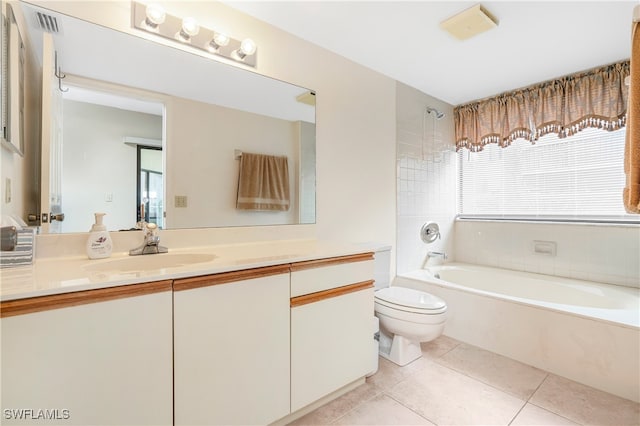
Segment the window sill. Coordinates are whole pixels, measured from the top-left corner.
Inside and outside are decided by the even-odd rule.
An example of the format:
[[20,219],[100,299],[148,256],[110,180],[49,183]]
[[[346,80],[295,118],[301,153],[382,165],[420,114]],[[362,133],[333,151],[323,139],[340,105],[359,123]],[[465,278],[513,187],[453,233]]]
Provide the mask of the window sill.
[[505,218],[498,218],[464,217],[456,216],[455,221],[458,222],[476,222],[499,223],[515,223],[539,225],[556,225],[579,226],[615,227],[628,228],[640,228],[640,222],[608,221],[604,219],[583,220],[563,219],[549,219]]

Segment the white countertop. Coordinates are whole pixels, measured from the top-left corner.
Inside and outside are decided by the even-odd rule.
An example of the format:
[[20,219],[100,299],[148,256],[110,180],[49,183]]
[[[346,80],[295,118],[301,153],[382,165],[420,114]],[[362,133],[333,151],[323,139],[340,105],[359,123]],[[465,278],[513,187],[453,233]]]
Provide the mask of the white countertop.
[[[33,265],[0,269],[0,300],[5,301],[41,296],[163,280],[175,279],[303,261],[375,251],[376,246],[371,246],[313,240],[286,240],[174,249],[169,248],[169,253],[138,256],[129,256],[127,252],[115,253],[108,259],[89,260],[86,256],[77,256],[37,259]],[[212,260],[180,266],[166,267],[156,266],[138,269],[129,267],[137,258],[144,264],[144,259],[154,255],[153,264],[159,264],[155,257],[168,256],[167,260],[179,254],[208,254],[214,256]],[[118,269],[117,264],[124,259],[129,266],[126,270]],[[116,266],[110,267],[110,261]]]

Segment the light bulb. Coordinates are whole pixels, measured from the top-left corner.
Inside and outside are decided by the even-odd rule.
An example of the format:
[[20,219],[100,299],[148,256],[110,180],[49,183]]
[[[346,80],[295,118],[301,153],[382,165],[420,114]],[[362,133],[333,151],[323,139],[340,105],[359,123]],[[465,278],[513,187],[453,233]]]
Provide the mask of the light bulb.
[[257,47],[255,43],[252,39],[247,38],[243,40],[240,47],[240,51],[243,53],[243,57],[245,56],[254,54],[256,51]]
[[192,17],[187,17],[182,19],[182,29],[174,36],[177,40],[185,43],[189,43],[192,37],[198,34],[200,29],[196,19]]
[[165,22],[166,17],[166,13],[163,7],[157,4],[148,4],[145,10],[146,16],[144,23],[145,26],[152,30],[157,30],[159,25]]
[[221,33],[215,33],[213,39],[214,42],[219,46],[224,46],[228,45],[230,40],[229,36],[226,35]]
[[243,61],[246,56],[251,55],[255,53],[257,48],[255,42],[249,38],[242,40],[240,48],[234,51],[233,54],[234,59]]
[[225,46],[229,44],[230,39],[227,35],[220,33],[214,33],[214,36],[207,46],[208,50],[213,53],[217,53],[219,48]]
[[196,19],[192,17],[187,17],[183,19],[182,24],[182,31],[189,36],[192,37],[198,34],[200,28],[198,24]]

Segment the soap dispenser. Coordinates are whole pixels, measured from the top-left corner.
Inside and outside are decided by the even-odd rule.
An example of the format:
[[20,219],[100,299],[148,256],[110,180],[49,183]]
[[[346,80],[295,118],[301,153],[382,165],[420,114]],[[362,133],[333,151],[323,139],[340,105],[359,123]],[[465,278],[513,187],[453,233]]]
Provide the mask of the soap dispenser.
[[112,241],[108,231],[103,223],[103,217],[106,213],[95,213],[95,223],[92,225],[86,247],[87,256],[91,259],[97,259],[106,258],[110,256],[112,252]]

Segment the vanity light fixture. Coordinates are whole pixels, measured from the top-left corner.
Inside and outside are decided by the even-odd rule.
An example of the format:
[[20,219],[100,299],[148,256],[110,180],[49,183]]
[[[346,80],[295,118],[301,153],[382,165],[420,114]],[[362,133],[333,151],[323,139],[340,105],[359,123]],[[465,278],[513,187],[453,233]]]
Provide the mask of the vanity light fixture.
[[225,33],[200,26],[195,17],[188,17],[182,18],[166,13],[163,7],[154,3],[149,4],[131,1],[133,27],[146,32],[182,43],[209,53],[251,66],[255,68],[257,61],[257,47],[255,42],[248,38],[241,41],[230,37]]

